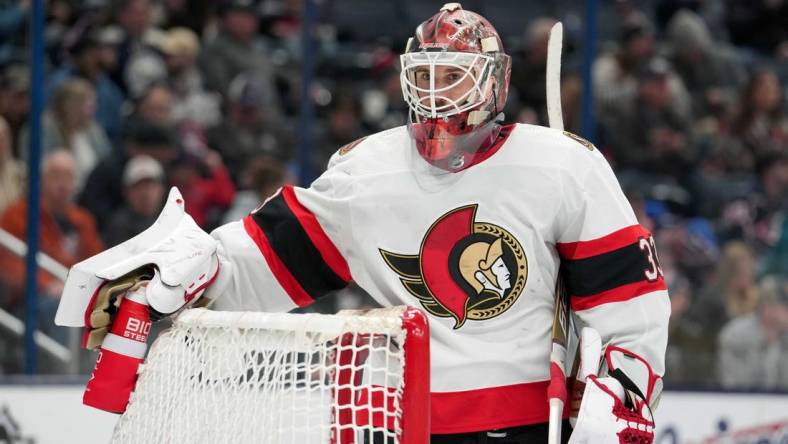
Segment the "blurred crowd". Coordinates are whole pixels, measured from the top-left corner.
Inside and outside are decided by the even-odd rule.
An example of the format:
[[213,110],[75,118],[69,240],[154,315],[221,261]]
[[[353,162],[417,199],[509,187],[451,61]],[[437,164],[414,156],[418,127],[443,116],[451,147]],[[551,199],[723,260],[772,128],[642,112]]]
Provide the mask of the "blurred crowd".
[[[0,0],[0,227],[24,240],[27,214],[26,186],[31,88],[42,88],[47,101],[42,120],[41,250],[67,266],[136,235],[155,221],[169,186],[179,186],[190,213],[206,231],[243,216],[284,183],[297,182],[300,161],[319,174],[335,149],[367,134],[404,124],[407,109],[401,97],[398,56],[413,28],[440,8],[442,1],[315,0],[318,19],[315,29],[314,82],[306,92],[302,85],[302,0],[55,0],[46,1],[45,85],[30,85],[27,23],[31,2]],[[660,250],[660,262],[670,288],[672,311],[667,359],[667,387],[788,390],[788,114],[788,0],[621,0],[600,3],[598,53],[592,65],[595,127],[586,134],[609,159],[642,224],[655,233]],[[565,24],[562,100],[567,129],[582,133],[583,1],[469,0],[462,5],[486,16],[498,29],[513,60],[512,83],[506,109],[507,121],[545,125],[545,72],[547,35],[556,19]],[[0,308],[22,318],[25,268],[21,259],[0,251]],[[63,333],[51,325],[63,283],[42,271],[38,279],[40,329],[63,341]],[[20,371],[19,340],[0,329],[0,374]],[[370,303],[354,290],[340,297],[317,303],[317,311]],[[311,127],[301,127],[299,111],[304,93],[316,107],[316,119]],[[311,159],[298,159],[299,144],[312,141]]]

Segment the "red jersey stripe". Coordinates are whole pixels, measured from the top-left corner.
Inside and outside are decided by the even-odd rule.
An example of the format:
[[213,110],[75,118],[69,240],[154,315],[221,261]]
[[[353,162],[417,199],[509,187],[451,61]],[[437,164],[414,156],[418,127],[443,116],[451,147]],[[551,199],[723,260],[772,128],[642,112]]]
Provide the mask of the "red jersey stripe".
[[[535,382],[457,392],[431,392],[431,434],[452,434],[495,429],[548,422],[549,416],[549,404],[547,398],[548,381]],[[568,405],[564,412],[564,418],[568,417]]]
[[[548,380],[500,387],[495,387],[457,392],[431,393],[431,434],[450,434],[495,429],[547,422],[549,413],[549,405],[547,399]],[[363,426],[370,425],[393,429],[394,399],[397,393],[379,386],[373,386],[369,388],[360,388],[354,406],[372,406],[371,421],[370,414],[361,410],[356,411],[356,425]],[[568,417],[568,404],[564,411],[564,418]],[[339,408],[350,411],[351,406]]]
[[331,270],[345,282],[349,283],[352,279],[348,265],[344,258],[337,248],[329,238],[312,212],[302,205],[298,200],[292,186],[286,186],[282,188],[282,195],[287,205],[295,216],[311,241],[319,252],[321,256]]
[[619,249],[636,242],[641,238],[646,238],[651,235],[646,229],[639,225],[633,225],[614,232],[602,237],[590,240],[565,243],[558,243],[556,246],[560,257],[565,260],[575,260],[587,258],[610,252]]
[[576,311],[589,309],[606,303],[626,301],[645,294],[653,292],[667,289],[664,279],[661,277],[655,281],[649,282],[645,280],[623,285],[594,295],[586,296],[571,296],[570,303],[572,309]]
[[309,295],[294,277],[272,248],[264,232],[259,227],[251,216],[246,216],[243,220],[244,229],[257,246],[264,257],[270,269],[280,285],[297,306],[301,307],[308,306],[314,302],[313,298]]

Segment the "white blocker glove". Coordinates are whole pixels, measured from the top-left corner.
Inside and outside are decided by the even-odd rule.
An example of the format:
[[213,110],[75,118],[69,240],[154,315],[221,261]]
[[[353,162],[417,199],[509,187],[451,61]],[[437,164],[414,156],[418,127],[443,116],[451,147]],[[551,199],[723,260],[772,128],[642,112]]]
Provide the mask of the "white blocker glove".
[[[569,441],[570,444],[653,444],[655,426],[651,409],[656,408],[662,388],[662,381],[660,377],[653,374],[651,368],[643,358],[625,349],[609,344],[604,351],[603,364],[593,371],[584,370],[585,385],[575,425]],[[581,363],[598,362],[602,352],[598,333],[588,335],[585,328],[581,334]],[[584,345],[584,339],[594,336],[598,339],[589,341]],[[592,347],[586,347],[590,341]]]
[[127,291],[146,285],[145,295],[153,318],[158,319],[171,315],[196,302],[216,279],[220,271],[220,263],[217,252],[218,241],[203,231],[185,211],[183,199],[176,188],[172,188],[165,206],[155,223],[142,233],[127,241],[75,265],[70,269],[55,319],[57,325],[87,327],[83,347],[94,348],[100,345],[123,295]]

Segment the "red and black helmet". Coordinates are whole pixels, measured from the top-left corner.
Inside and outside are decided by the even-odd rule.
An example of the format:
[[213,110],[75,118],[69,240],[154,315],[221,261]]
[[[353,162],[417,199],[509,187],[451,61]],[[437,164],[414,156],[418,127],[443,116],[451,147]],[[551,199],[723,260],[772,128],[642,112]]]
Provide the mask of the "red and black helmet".
[[432,164],[446,170],[457,171],[470,164],[474,157],[489,148],[498,137],[503,108],[507,98],[511,67],[511,59],[503,50],[502,42],[495,28],[481,15],[463,9],[459,3],[448,3],[435,15],[417,27],[415,35],[408,40],[405,53],[401,55],[402,70],[401,83],[404,98],[410,109],[408,127],[421,156]]

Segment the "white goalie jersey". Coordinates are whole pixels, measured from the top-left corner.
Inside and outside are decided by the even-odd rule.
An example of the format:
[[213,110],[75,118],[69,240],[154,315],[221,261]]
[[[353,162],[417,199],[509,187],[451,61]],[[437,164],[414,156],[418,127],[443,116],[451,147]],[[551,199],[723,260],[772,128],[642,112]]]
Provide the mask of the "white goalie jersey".
[[431,433],[457,433],[547,422],[548,414],[547,391],[555,283],[560,269],[578,322],[598,330],[604,343],[612,343],[643,356],[659,376],[663,374],[669,312],[668,297],[651,234],[639,225],[606,159],[589,143],[573,135],[543,127],[517,124],[505,127],[506,140],[490,149],[483,160],[453,174],[431,166],[419,156],[405,126],[376,134],[339,149],[326,172],[307,189],[286,186],[245,219],[221,227],[212,234],[219,242],[219,260],[232,263],[221,272],[213,295],[217,309],[283,311],[305,305],[354,281],[383,306],[410,305],[423,309],[429,316],[431,336]]

